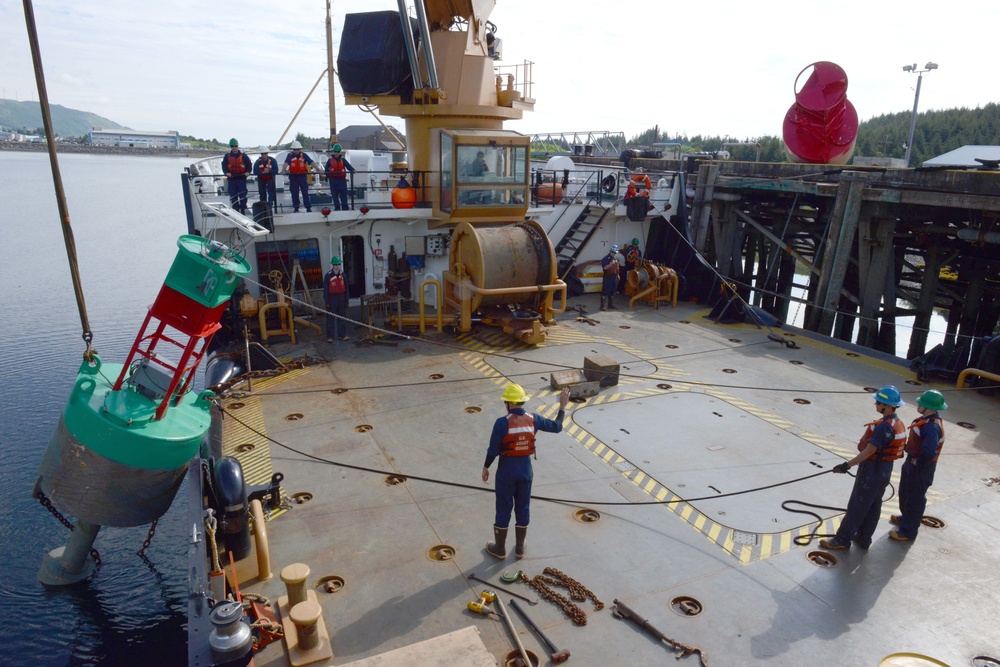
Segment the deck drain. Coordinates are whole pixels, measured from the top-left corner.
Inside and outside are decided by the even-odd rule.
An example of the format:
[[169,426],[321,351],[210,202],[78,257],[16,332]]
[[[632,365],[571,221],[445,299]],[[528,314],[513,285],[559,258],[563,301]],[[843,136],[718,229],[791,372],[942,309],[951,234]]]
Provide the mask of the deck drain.
[[847,351],[846,356],[851,357],[857,357],[861,356],[857,353],[853,352],[848,352]]
[[411,348],[405,348],[400,351],[404,354],[409,354],[415,352],[415,349]]
[[671,600],[671,609],[679,615],[688,617],[700,614],[703,610],[702,604],[694,598],[686,596],[680,596]]
[[917,386],[921,386],[922,384],[921,382],[914,380],[904,380],[905,384]]
[[612,466],[621,472],[626,472],[631,471],[637,469],[637,466],[627,461],[620,461]]
[[682,324],[690,324],[691,322],[687,320],[680,320],[679,323]]
[[797,404],[804,405],[808,405],[812,403],[808,399],[797,398],[792,400]]
[[599,521],[601,517],[600,513],[595,510],[589,509],[582,509],[575,512],[574,517],[577,521],[588,523]]
[[244,453],[252,451],[255,447],[255,445],[251,443],[243,443],[236,446],[234,450],[238,453]]
[[442,562],[451,560],[455,555],[455,549],[448,545],[441,544],[433,547],[428,551],[428,557],[432,560]]
[[974,429],[976,428],[975,424],[969,422],[961,421],[956,423],[958,424],[957,425],[963,428],[970,429]]
[[742,343],[742,340],[740,339],[735,338],[731,338],[727,341],[734,343]]
[[295,421],[303,419],[304,415],[300,413],[293,413],[286,415],[284,419],[288,421]]
[[670,349],[678,349],[679,346],[674,344],[667,344],[666,343],[665,348]]
[[803,362],[799,360],[790,360],[789,363],[793,365],[803,365],[804,362]]
[[316,588],[326,593],[331,594],[338,592],[345,587],[345,581],[342,577],[334,575],[320,578],[316,584]]
[[656,385],[657,388],[663,390],[668,390],[673,388],[672,385],[665,383],[661,383]]
[[229,404],[228,407],[231,410],[236,410],[244,407],[246,403],[240,402],[236,402]]
[[867,387],[863,387],[863,391],[871,393],[875,393],[879,390],[877,388],[871,387],[865,386]]
[[299,492],[291,495],[291,499],[297,504],[304,504],[308,502],[313,499],[313,494],[306,492]]
[[972,659],[971,663],[973,667],[1000,667],[1000,659],[987,656],[977,656]]
[[938,518],[928,515],[924,515],[921,520],[921,524],[930,528],[941,528],[945,527],[945,522]]
[[439,373],[435,373],[428,376],[428,378],[432,380],[436,380],[443,379],[444,375]]
[[[524,667],[520,651],[509,651],[504,658],[503,667]],[[526,649],[525,651],[532,665],[526,667],[538,667],[540,664],[538,656],[531,651]]]
[[373,430],[372,425],[362,424],[355,427],[354,430],[359,433],[365,433]]
[[406,482],[406,477],[401,475],[388,475],[384,480],[385,484],[391,486],[402,484]]
[[837,565],[837,558],[827,552],[819,551],[812,551],[807,554],[807,558],[814,564],[821,567],[831,567]]
[[570,397],[569,401],[573,403],[577,403],[577,404],[586,402],[586,398],[578,396],[576,397]]
[[465,412],[469,414],[475,414],[481,412],[481,407],[475,406],[469,406],[464,409]]
[[337,395],[347,393],[348,389],[344,388],[339,388],[331,390],[331,394],[332,393]]
[[725,368],[721,370],[723,373],[732,374],[736,374],[738,371],[734,369],[726,368]]

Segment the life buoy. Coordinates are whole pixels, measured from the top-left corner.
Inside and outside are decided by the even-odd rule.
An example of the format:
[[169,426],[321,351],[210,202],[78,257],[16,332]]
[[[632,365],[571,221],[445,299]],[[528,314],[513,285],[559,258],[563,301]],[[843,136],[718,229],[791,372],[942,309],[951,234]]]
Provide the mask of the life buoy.
[[648,175],[639,173],[641,174],[634,174],[631,178],[632,181],[637,184],[643,184],[648,194],[651,189],[651,181]]

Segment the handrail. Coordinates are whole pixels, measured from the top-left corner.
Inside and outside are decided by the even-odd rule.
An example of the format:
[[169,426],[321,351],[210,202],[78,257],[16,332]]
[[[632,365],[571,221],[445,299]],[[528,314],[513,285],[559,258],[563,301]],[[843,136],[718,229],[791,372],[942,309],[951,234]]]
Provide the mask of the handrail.
[[997,374],[974,368],[967,368],[959,374],[956,383],[956,389],[964,389],[967,376],[973,375],[999,383],[1000,383],[1000,374]]

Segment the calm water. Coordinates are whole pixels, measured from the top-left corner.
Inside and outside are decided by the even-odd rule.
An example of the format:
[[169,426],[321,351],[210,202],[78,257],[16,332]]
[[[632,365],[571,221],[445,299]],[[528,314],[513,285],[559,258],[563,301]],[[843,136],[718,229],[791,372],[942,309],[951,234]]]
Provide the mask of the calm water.
[[[136,556],[149,528],[103,528],[96,543],[104,564],[90,582],[57,591],[46,591],[35,578],[44,553],[65,543],[68,531],[31,497],[37,467],[72,386],[84,348],[47,154],[0,151],[0,180],[6,187],[0,226],[0,279],[6,302],[0,321],[0,483],[6,497],[0,522],[0,603],[9,615],[0,662],[4,665],[181,665],[186,663],[186,599],[184,521],[177,507],[163,516],[144,562]],[[175,255],[177,237],[187,231],[178,176],[189,159],[75,155],[59,155],[95,348],[104,360],[122,363]]]

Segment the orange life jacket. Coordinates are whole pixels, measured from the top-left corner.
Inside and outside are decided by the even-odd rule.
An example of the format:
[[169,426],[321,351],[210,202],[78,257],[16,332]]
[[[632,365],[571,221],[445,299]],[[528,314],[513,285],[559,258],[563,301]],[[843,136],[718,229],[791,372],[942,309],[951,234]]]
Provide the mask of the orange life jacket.
[[228,172],[232,175],[240,175],[248,173],[244,160],[244,156],[241,152],[234,155],[230,152],[227,155],[227,164]]
[[936,452],[931,462],[936,462],[943,446],[945,438],[943,425],[943,421],[938,417],[931,419],[929,418],[919,417],[910,424],[909,433],[905,446],[905,450],[906,454],[912,457],[919,457],[922,451],[922,437],[920,431],[924,425],[930,422],[937,424],[940,429],[941,433]]
[[337,274],[335,273],[329,278],[327,286],[327,293],[330,295],[341,295],[346,293],[346,285],[343,273]]
[[270,159],[258,158],[257,165],[260,172],[259,177],[262,180],[269,180],[273,178],[272,171],[272,167]]
[[[903,449],[906,442],[906,427],[900,419],[896,415],[892,415],[894,436],[893,440],[880,451],[873,459],[883,461],[893,461],[903,457]],[[858,452],[863,451],[867,446],[873,432],[873,428],[884,420],[880,419],[866,424],[866,430],[858,445]]]
[[308,164],[306,161],[305,154],[303,153],[297,156],[293,153],[290,157],[289,166],[289,172],[293,174],[304,174],[308,172]]
[[331,157],[327,164],[327,174],[329,178],[342,179],[346,179],[346,172],[345,161],[342,159]]
[[528,413],[522,414],[509,413],[507,417],[508,423],[508,432],[503,438],[501,456],[528,456],[535,453],[535,437],[534,416]]

